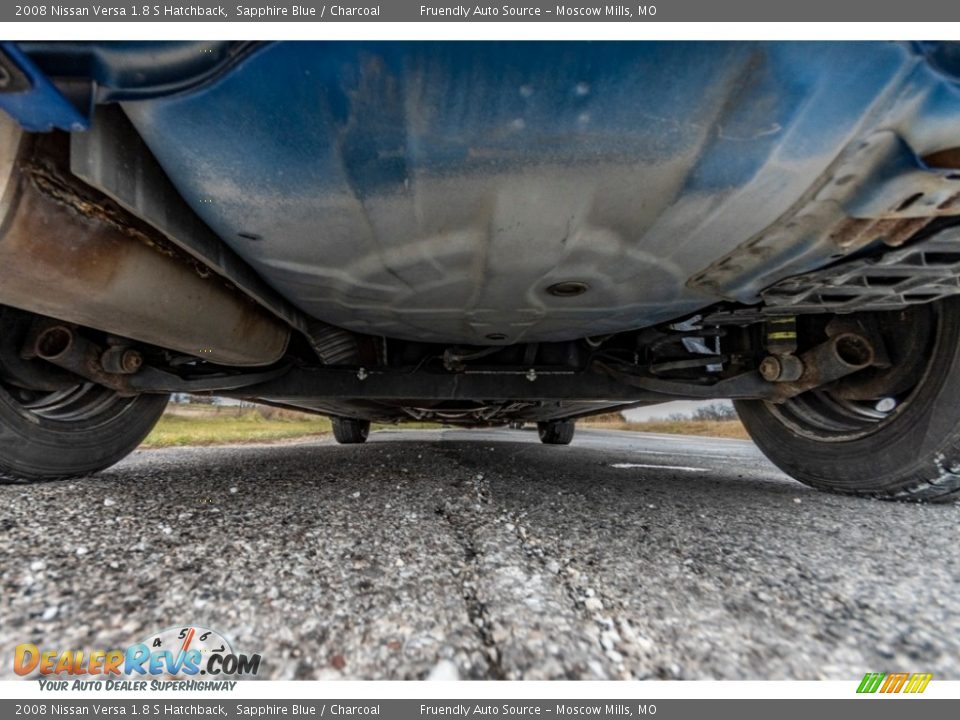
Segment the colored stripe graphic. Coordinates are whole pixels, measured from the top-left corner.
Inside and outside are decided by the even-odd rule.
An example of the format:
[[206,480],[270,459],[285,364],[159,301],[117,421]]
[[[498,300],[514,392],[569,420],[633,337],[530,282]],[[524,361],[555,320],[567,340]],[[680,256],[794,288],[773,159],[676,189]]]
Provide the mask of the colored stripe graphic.
[[900,691],[909,676],[908,673],[903,672],[901,673],[892,673],[888,675],[886,680],[880,690],[881,693],[896,693]]
[[872,693],[876,692],[885,676],[885,673],[867,673],[862,680],[860,685],[857,690],[857,693]]
[[923,693],[932,678],[932,673],[914,673],[911,677],[904,691],[906,693]]
[[933,677],[933,673],[911,673],[902,672],[898,673],[866,673],[856,691],[856,693],[874,693],[878,692],[888,694],[901,692],[914,694],[923,693]]

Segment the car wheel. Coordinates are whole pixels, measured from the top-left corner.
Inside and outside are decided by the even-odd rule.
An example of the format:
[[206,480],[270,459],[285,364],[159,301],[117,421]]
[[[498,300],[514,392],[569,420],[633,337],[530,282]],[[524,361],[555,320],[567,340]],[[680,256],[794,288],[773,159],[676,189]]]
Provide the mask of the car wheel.
[[166,407],[168,395],[141,395],[133,397],[121,397],[111,390],[90,382],[51,392],[28,391],[16,387],[0,385],[0,483],[58,479],[88,474],[101,470],[117,462],[134,450],[155,425]]
[[353,418],[347,418],[333,417],[331,419],[334,437],[339,444],[353,444],[364,443],[367,439],[369,435],[370,423],[368,420],[364,420]]
[[951,300],[877,315],[890,359],[889,367],[865,370],[824,388],[809,391],[780,404],[754,400],[734,402],[741,419],[753,440],[770,460],[798,481],[822,490],[889,499],[944,501],[960,495],[960,301]]
[[575,420],[559,420],[555,421],[538,422],[537,425],[539,437],[542,443],[546,444],[563,445],[567,445],[572,441],[575,430]]

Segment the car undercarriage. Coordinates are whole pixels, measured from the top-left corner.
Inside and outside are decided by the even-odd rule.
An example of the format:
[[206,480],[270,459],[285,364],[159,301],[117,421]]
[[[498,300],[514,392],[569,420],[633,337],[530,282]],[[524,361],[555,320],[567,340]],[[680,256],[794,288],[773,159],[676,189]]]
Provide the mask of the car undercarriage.
[[543,443],[569,444],[578,418],[680,399],[731,399],[761,450],[796,479],[823,489],[891,498],[943,501],[960,491],[960,373],[960,193],[960,50],[950,43],[172,43],[23,42],[0,44],[0,49],[0,314],[0,472],[10,480],[61,477],[97,471],[126,455],[150,429],[170,393],[207,393],[330,415],[339,442],[363,443],[373,422],[431,421],[467,426],[537,423]]

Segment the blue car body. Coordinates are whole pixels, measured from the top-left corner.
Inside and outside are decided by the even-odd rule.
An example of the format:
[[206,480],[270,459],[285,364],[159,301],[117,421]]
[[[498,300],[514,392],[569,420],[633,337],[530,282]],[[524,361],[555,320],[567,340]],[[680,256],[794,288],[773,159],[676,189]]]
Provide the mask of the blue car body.
[[[751,42],[686,43],[292,42],[258,43],[23,43],[9,47],[36,78],[78,76],[91,84],[79,121],[47,83],[28,95],[0,95],[0,105],[34,130],[59,125],[75,133],[99,103],[118,103],[183,198],[216,235],[286,299],[309,316],[359,332],[403,339],[474,344],[555,341],[616,332],[669,321],[726,300],[752,304],[776,282],[885,245],[896,245],[934,218],[955,215],[950,167],[927,162],[960,144],[960,95],[954,46],[944,44]],[[588,289],[575,297],[553,296],[545,290],[566,281]],[[926,193],[919,205],[898,209],[917,192]]]

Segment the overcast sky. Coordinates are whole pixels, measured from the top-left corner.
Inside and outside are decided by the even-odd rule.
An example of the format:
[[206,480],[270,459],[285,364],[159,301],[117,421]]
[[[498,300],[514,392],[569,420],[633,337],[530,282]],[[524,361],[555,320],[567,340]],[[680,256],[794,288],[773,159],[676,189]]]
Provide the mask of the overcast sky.
[[669,415],[673,413],[681,413],[690,415],[699,407],[717,402],[729,402],[727,401],[712,401],[708,402],[696,401],[675,401],[657,405],[640,408],[636,408],[628,410],[623,413],[629,421],[640,421],[660,419],[664,419]]

